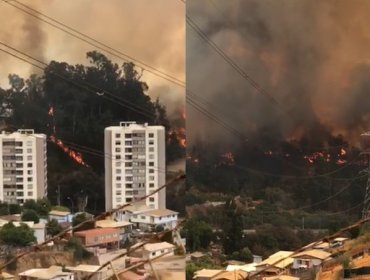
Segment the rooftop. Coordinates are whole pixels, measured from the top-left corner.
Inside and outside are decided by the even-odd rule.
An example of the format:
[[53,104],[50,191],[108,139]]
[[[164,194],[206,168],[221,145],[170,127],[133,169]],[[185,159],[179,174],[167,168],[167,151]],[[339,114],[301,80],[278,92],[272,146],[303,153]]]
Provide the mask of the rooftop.
[[245,279],[248,275],[248,273],[244,271],[240,270],[237,270],[233,271],[223,271],[219,274],[215,275],[217,276],[212,277],[212,280],[218,280],[216,279],[222,280],[226,280]]
[[81,231],[75,232],[74,235],[79,236],[85,237],[89,237],[103,235],[110,234],[119,233],[119,230],[114,228],[95,228],[97,229],[93,229]]
[[68,276],[72,274],[71,272],[64,272],[62,271],[62,267],[58,266],[52,266],[48,268],[38,269],[31,269],[26,271],[19,274],[19,276],[26,276],[31,278],[44,279],[50,279],[54,278],[58,276]]
[[100,267],[99,265],[93,265],[81,264],[74,267],[70,266],[66,267],[68,270],[73,271],[87,272],[92,273],[97,271]]
[[96,227],[103,228],[118,228],[130,225],[132,225],[132,223],[126,221],[122,221],[118,222],[113,220],[98,220],[100,221],[96,221]]
[[72,213],[68,212],[69,211],[63,211],[53,210],[49,212],[49,215],[58,216],[65,217],[63,216],[67,216]]
[[168,209],[154,209],[156,210],[152,210],[145,213],[145,215],[147,215],[159,217],[167,216],[172,215],[176,215],[179,213]]
[[288,257],[294,253],[291,251],[279,251],[272,255],[268,258],[264,260],[256,266],[272,265],[275,267],[282,269],[290,265],[294,262],[294,259],[292,257]]
[[144,250],[151,252],[166,249],[171,249],[176,247],[172,244],[167,242],[161,242],[159,243],[149,243],[144,245]]
[[328,258],[332,255],[331,254],[325,251],[317,249],[314,249],[310,250],[304,251],[294,255],[293,258],[299,258],[304,256],[308,256],[309,257],[323,260]]
[[286,275],[277,275],[279,276],[266,277],[263,279],[268,280],[300,280],[300,278]]
[[201,269],[203,270],[196,271],[193,278],[197,278],[206,277],[210,278],[215,276],[222,272],[223,272],[223,270],[213,269]]

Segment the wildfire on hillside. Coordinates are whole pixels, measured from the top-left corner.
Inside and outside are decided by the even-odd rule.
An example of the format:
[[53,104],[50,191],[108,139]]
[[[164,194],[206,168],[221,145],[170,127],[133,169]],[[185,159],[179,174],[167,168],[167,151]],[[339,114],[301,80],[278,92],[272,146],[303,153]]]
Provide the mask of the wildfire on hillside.
[[[176,138],[181,147],[186,148],[186,132],[185,127],[178,127],[174,126],[168,132],[170,136],[175,135]],[[184,125],[186,117],[186,115],[184,109],[181,113],[181,125]]]
[[71,158],[77,163],[84,166],[88,167],[87,163],[83,160],[81,153],[77,152],[66,146],[65,145],[62,141],[63,140],[58,139],[54,136],[53,135],[49,137],[50,141],[54,143],[61,149]]
[[[89,166],[83,159],[82,154],[68,147],[64,144],[62,140],[58,139],[56,136],[56,128],[54,123],[55,109],[53,106],[50,106],[48,111],[48,115],[53,118],[53,123],[52,128],[53,128],[51,136],[49,137],[49,141],[55,144],[63,151],[72,159],[77,163],[83,166],[87,167]],[[50,124],[47,125],[50,127]]]

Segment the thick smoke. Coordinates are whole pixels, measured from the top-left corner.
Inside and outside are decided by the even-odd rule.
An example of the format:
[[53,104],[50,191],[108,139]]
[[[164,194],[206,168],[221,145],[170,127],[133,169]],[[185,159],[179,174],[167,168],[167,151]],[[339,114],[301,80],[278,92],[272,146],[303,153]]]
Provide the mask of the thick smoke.
[[[370,10],[370,2],[365,0],[353,1],[340,0],[332,1],[251,0],[226,1],[218,0],[198,1],[192,0],[188,2],[188,14],[208,36],[277,101],[278,106],[257,92],[226,63],[188,26],[187,33],[187,87],[213,104],[209,109],[231,125],[248,136],[263,134],[272,139],[298,139],[305,135],[319,139],[323,143],[328,136],[341,134],[355,144],[360,133],[370,128],[370,87],[370,19],[367,15]],[[236,135],[230,134],[188,106],[189,114],[187,125],[193,139],[198,137],[228,140],[235,139]]]
[[[140,1],[132,0],[110,0],[109,4],[99,0],[55,1],[34,0],[25,4],[30,6],[108,45],[182,80],[185,80],[185,6],[181,1],[163,0],[144,0]],[[77,63],[87,64],[86,53],[95,48],[56,29],[38,21],[16,9],[3,3],[0,7],[0,11],[3,16],[0,19],[0,40],[16,47],[40,59],[48,61],[54,60],[67,62],[72,64]],[[143,78],[149,85],[149,94],[154,98],[159,97],[171,111],[173,107],[184,106],[184,89],[144,71]],[[26,78],[34,70],[24,63],[0,53],[0,85],[6,85],[8,73],[16,73]],[[105,53],[110,59],[121,65],[123,61]]]

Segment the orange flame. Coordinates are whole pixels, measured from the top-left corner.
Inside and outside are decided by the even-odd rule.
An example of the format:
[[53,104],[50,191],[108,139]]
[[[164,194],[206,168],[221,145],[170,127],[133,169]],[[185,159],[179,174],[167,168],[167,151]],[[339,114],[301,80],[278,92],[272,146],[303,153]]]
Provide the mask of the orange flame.
[[[82,155],[78,152],[77,152],[66,146],[65,146],[63,142],[55,136],[56,134],[56,127],[54,123],[52,127],[53,129],[53,135],[50,136],[50,141],[54,143],[62,150],[71,158],[77,163],[84,166],[88,167],[87,163],[83,160]],[[53,121],[54,120],[55,112],[55,110],[53,106],[50,106],[48,113],[49,116],[53,117]],[[49,123],[47,126],[50,127]]]
[[347,153],[345,149],[343,148],[341,148],[340,153],[341,156],[345,156]]
[[54,143],[61,149],[70,157],[77,163],[84,166],[88,167],[87,163],[83,160],[82,155],[78,152],[75,151],[64,145],[65,144],[61,141],[63,140],[58,139],[54,136],[50,136],[50,141]]

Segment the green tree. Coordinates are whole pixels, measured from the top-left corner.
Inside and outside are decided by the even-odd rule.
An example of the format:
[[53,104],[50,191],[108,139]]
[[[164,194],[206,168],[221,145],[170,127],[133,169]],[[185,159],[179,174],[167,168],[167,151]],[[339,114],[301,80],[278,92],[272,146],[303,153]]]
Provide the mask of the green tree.
[[72,237],[74,238],[69,239],[69,240],[66,245],[66,250],[70,250],[74,252],[74,257],[79,261],[89,259],[93,254],[87,251],[84,247],[81,242],[78,238]]
[[61,226],[58,222],[57,220],[53,219],[46,224],[47,230],[47,234],[51,236],[53,236],[59,234],[63,230]]
[[23,224],[16,228],[12,222],[5,224],[0,230],[0,240],[9,245],[26,246],[30,245],[34,242],[36,242],[36,238],[32,229],[27,226],[29,225]]
[[84,222],[85,222],[87,223],[84,224],[80,227],[75,230],[76,231],[81,231],[90,229],[94,228],[94,223],[92,222],[87,222],[88,219],[85,213],[81,213],[77,215],[72,219],[72,223],[73,227]]
[[26,200],[24,204],[23,205],[23,209],[34,210],[38,215],[42,217],[46,217],[51,209],[51,205],[49,201],[45,198],[46,199],[31,200]]
[[223,226],[223,231],[224,235],[223,242],[223,246],[226,254],[230,254],[234,252],[239,250],[242,246],[242,242],[243,238],[242,235],[243,225],[242,216],[237,208],[234,200],[230,200],[226,202],[225,207],[226,220]]
[[39,223],[40,218],[38,217],[40,216],[38,216],[36,211],[31,209],[25,209],[21,217],[22,221],[33,221],[35,223]]
[[200,249],[204,249],[208,248],[209,245],[212,240],[213,236],[213,232],[211,226],[205,222],[204,221],[193,218],[189,220],[188,220],[184,226],[181,234],[185,237],[187,241],[186,244],[190,251],[195,251]]
[[22,211],[22,207],[18,204],[9,204],[9,214],[20,214]]

